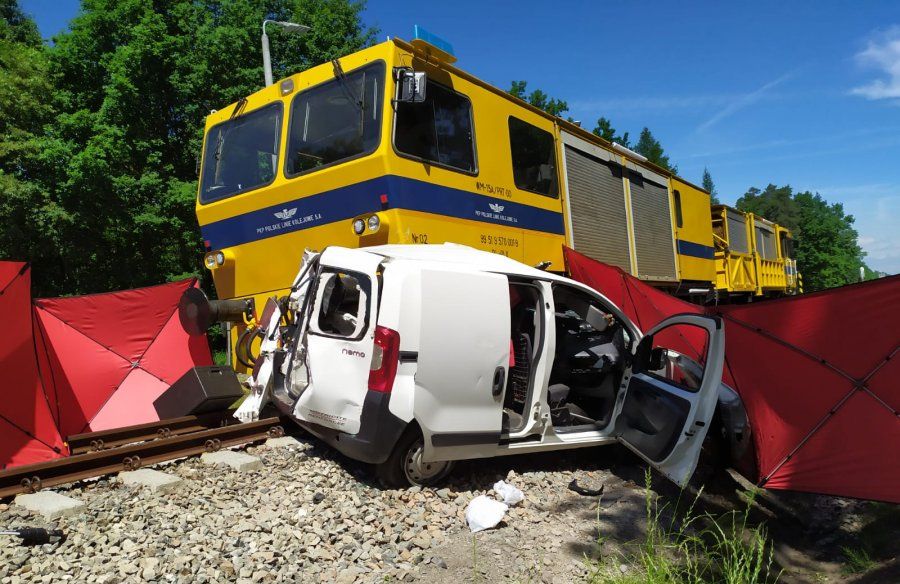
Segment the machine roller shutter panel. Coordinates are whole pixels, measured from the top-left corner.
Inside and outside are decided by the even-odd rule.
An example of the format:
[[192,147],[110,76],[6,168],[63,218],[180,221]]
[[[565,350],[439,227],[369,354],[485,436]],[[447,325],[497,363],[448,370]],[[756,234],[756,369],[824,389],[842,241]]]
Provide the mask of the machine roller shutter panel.
[[629,171],[632,213],[633,217],[637,266],[637,276],[643,279],[661,281],[673,281],[677,279],[669,194],[667,188],[647,180],[637,172]]
[[585,255],[631,272],[626,210],[621,166],[597,159],[567,145],[565,149],[568,190],[572,225],[574,248]]
[[745,254],[749,253],[749,249],[746,226],[746,220],[744,215],[727,209],[728,233],[728,244],[731,251]]

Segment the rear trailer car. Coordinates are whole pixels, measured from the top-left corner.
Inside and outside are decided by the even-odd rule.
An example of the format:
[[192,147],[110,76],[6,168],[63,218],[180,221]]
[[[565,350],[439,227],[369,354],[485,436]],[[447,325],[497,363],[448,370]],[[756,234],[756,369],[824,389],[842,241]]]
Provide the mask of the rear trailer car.
[[[319,254],[307,253],[289,297],[269,301],[260,321],[265,333],[251,384],[255,391],[236,414],[251,420],[269,400],[313,434],[350,457],[376,465],[378,477],[387,486],[436,483],[447,474],[455,460],[584,447],[621,442],[675,482],[684,484],[693,472],[722,391],[724,333],[721,319],[689,314],[673,316],[644,334],[606,297],[570,279],[528,267],[509,258],[454,244],[424,246],[392,245],[355,249],[329,247]],[[705,350],[699,363],[666,348],[668,341],[687,337]]]

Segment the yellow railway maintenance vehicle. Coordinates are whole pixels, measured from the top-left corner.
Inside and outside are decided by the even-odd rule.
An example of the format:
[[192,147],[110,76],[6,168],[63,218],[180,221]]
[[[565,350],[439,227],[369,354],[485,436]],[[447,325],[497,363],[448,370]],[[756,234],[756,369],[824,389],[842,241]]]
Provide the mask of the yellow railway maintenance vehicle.
[[716,205],[712,207],[713,224],[713,235],[715,243],[716,285],[717,293],[727,295],[730,299],[742,298],[748,300],[755,297],[778,296],[802,292],[799,275],[793,254],[793,239],[790,231],[761,217],[723,205]]
[[546,113],[456,68],[450,46],[418,28],[411,44],[396,38],[280,80],[207,117],[196,211],[207,250],[203,263],[211,270],[219,298],[255,298],[257,305],[272,295],[283,294],[290,285],[305,248],[321,249],[328,245],[359,247],[389,243],[460,243],[563,272],[563,244],[679,294],[707,298],[717,280],[709,194],[629,150]]

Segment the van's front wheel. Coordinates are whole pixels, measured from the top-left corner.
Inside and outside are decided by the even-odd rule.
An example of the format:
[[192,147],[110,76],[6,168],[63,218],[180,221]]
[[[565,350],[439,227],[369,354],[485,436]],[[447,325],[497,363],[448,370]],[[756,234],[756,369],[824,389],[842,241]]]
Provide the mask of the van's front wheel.
[[385,462],[376,466],[376,475],[382,485],[387,488],[403,488],[411,486],[430,486],[437,483],[448,475],[453,465],[453,461],[444,461],[426,462],[422,460],[424,453],[424,439],[418,428],[409,428],[401,437],[390,456]]

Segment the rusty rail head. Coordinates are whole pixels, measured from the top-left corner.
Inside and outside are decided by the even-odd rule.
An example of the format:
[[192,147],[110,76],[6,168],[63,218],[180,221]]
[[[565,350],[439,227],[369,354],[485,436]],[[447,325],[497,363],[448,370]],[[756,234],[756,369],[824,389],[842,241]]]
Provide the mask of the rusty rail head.
[[34,492],[44,487],[49,487],[126,470],[136,470],[142,466],[207,452],[207,443],[212,444],[217,449],[249,443],[270,437],[270,429],[281,426],[286,422],[277,416],[257,421],[206,429],[158,439],[152,439],[144,442],[79,454],[51,461],[16,467],[0,471],[0,498],[26,492]]
[[232,411],[228,410],[219,412],[197,416],[187,416],[108,430],[71,435],[66,438],[71,454],[81,454],[154,439],[164,439],[169,437],[227,425],[231,422],[238,423],[232,417]]

